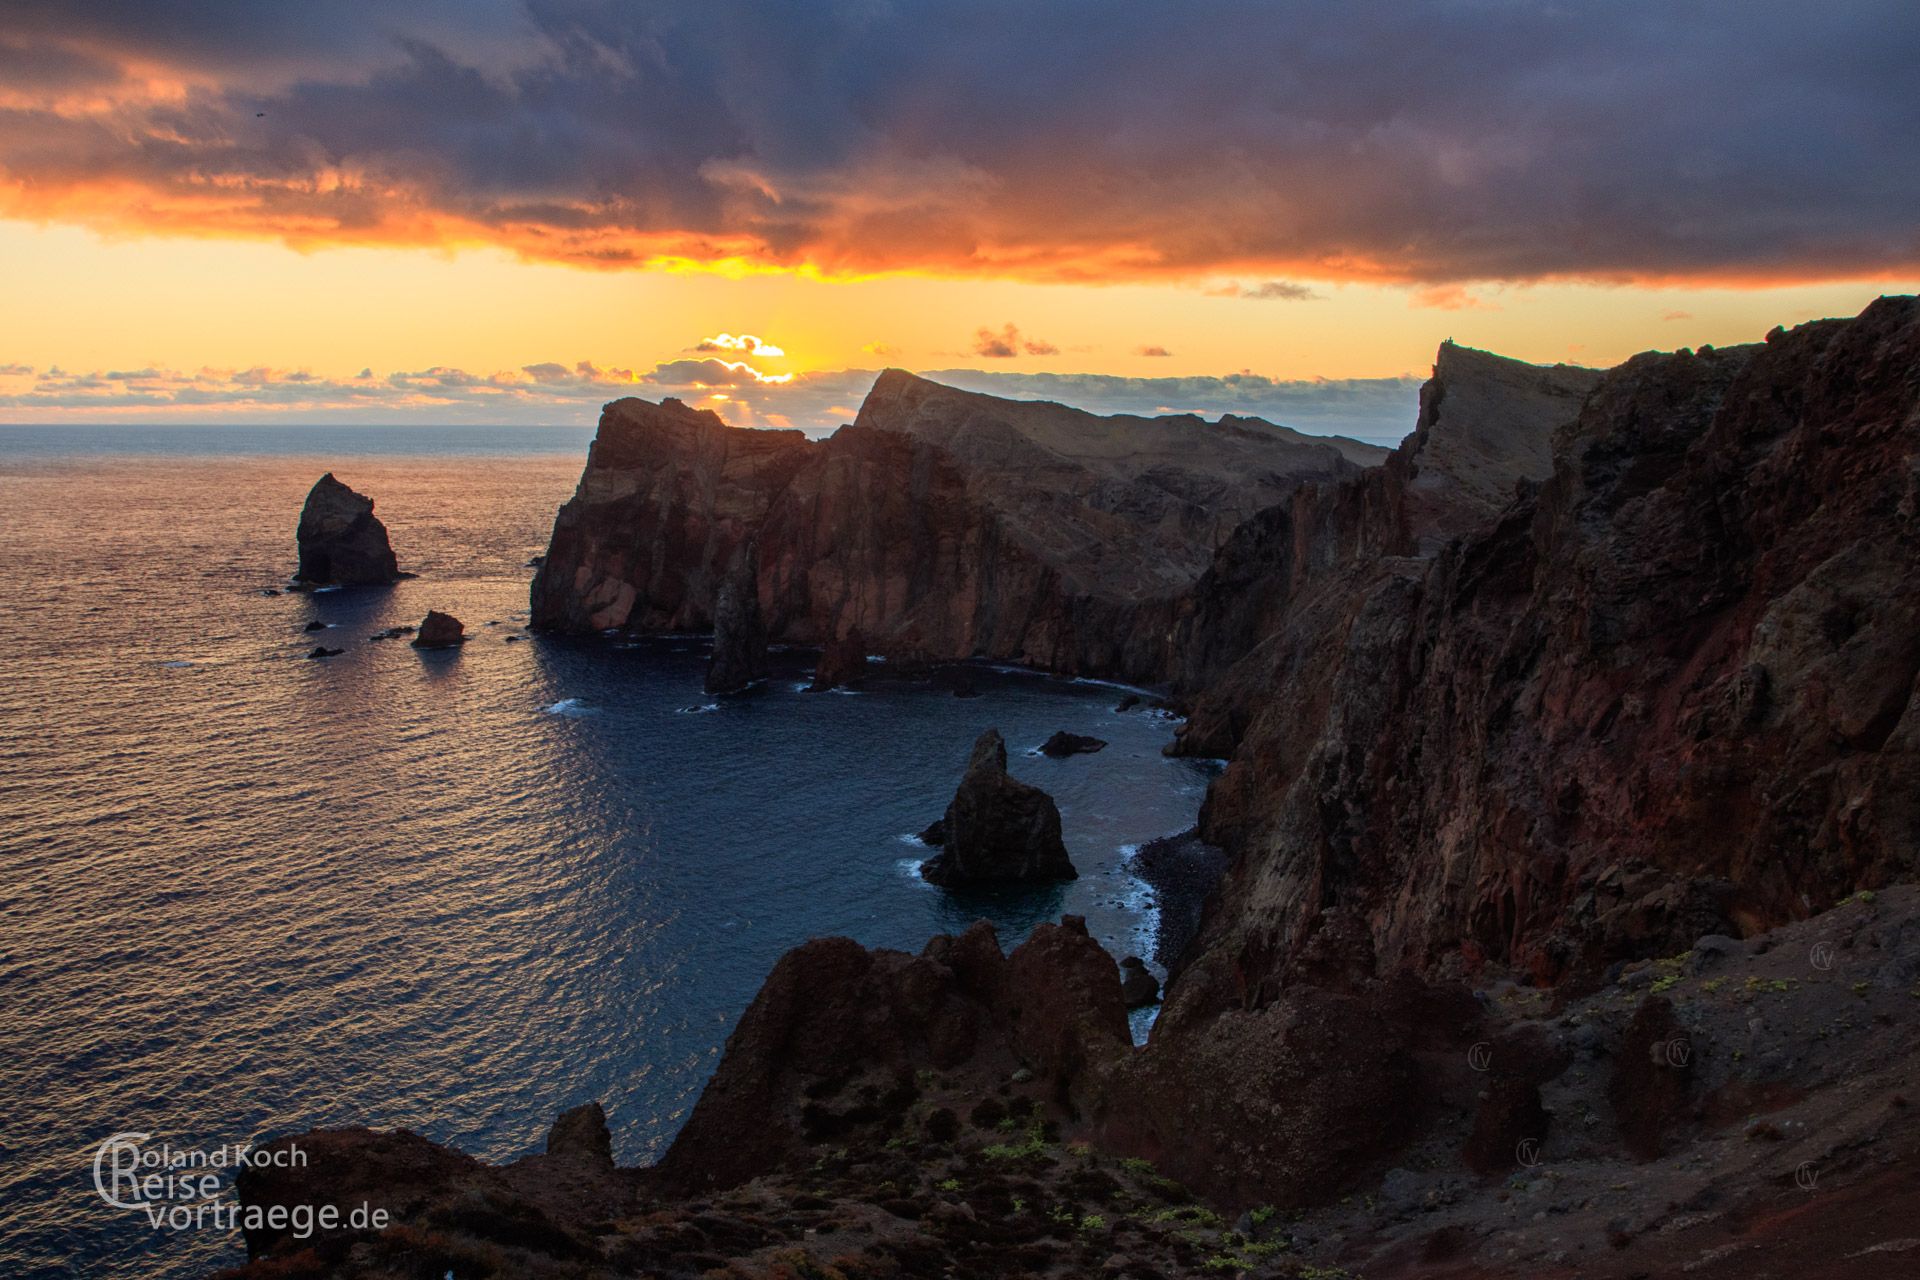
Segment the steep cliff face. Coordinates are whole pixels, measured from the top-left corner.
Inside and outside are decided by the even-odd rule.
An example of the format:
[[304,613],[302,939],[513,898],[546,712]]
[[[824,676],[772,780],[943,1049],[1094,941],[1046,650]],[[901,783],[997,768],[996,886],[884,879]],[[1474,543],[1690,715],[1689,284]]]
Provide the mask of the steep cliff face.
[[555,630],[702,630],[711,626],[719,583],[739,543],[757,544],[761,611],[775,642],[824,644],[858,631],[888,657],[942,660],[988,655],[1068,671],[1101,671],[1148,679],[1162,676],[1175,601],[1203,571],[1233,526],[1306,483],[1353,475],[1373,452],[1354,442],[1324,443],[1254,419],[1100,418],[1058,405],[1007,401],[955,390],[892,370],[878,379],[854,424],[816,444],[797,433],[732,430],[715,415],[673,402],[620,401],[607,406],[579,491],[562,511],[532,594],[534,625]]
[[1339,625],[1357,586],[1418,568],[1400,562],[1430,558],[1454,538],[1485,525],[1513,500],[1519,487],[1550,474],[1553,432],[1572,422],[1602,374],[1570,365],[1536,366],[1448,343],[1440,348],[1432,378],[1424,385],[1415,430],[1380,464],[1332,484],[1308,485],[1236,527],[1182,605],[1175,638],[1172,676],[1200,702],[1187,732],[1187,748],[1194,754],[1227,755],[1253,709],[1269,695],[1273,672],[1303,658],[1266,654],[1235,670],[1259,645],[1282,650],[1289,630],[1310,640]]
[[[1271,630],[1202,703],[1262,694],[1194,729],[1233,749],[1233,761],[1206,804],[1202,833],[1239,853],[1195,962],[1170,996],[1211,1010],[1264,1003],[1291,982],[1349,985],[1394,969],[1461,974],[1492,960],[1548,980],[1594,976],[1612,960],[1682,951],[1703,933],[1753,933],[1822,908],[1857,888],[1912,874],[1920,839],[1920,718],[1912,714],[1919,654],[1920,303],[1887,298],[1853,321],[1812,323],[1753,347],[1638,357],[1606,375],[1554,442],[1552,474],[1489,522],[1425,559],[1398,534],[1395,502],[1373,501],[1372,477],[1335,493],[1355,514],[1331,525],[1350,542],[1373,540],[1388,552],[1323,574],[1297,595],[1272,585]],[[1296,583],[1301,559],[1331,558],[1308,531],[1269,561]],[[1432,451],[1454,399],[1443,393],[1434,430],[1406,454]]]

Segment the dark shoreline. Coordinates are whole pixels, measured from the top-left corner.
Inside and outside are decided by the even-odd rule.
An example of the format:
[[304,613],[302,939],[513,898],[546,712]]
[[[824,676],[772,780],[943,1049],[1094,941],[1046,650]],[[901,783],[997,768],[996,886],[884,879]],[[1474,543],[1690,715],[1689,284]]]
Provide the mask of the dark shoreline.
[[1133,873],[1153,890],[1158,911],[1152,960],[1165,969],[1169,980],[1177,973],[1200,930],[1205,904],[1224,876],[1230,861],[1225,851],[1200,839],[1197,827],[1174,835],[1161,837],[1141,845],[1130,866]]

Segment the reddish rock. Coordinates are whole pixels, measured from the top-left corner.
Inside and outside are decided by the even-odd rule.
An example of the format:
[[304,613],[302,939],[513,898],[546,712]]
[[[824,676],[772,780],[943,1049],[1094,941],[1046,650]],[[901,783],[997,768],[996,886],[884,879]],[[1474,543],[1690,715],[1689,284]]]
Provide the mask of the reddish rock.
[[769,674],[767,633],[758,598],[758,558],[754,544],[748,541],[736,548],[729,572],[715,599],[712,652],[705,678],[705,690],[710,693],[739,692]]
[[936,937],[919,956],[864,948],[845,938],[816,939],[783,955],[728,1041],[720,1065],[659,1167],[668,1186],[688,1191],[732,1186],[794,1163],[811,1163],[818,1144],[882,1143],[901,1126],[919,1095],[918,1071],[956,1072],[984,1096],[1024,1067],[1057,1097],[1067,1101],[1094,1065],[1128,1048],[1127,1026],[1114,963],[1077,921],[1059,926],[1043,925],[1010,956],[1002,956],[990,925],[980,921],[959,938]]
[[921,873],[929,882],[951,888],[1000,883],[1043,883],[1078,878],[1062,841],[1059,809],[1045,792],[1009,776],[1004,741],[998,731],[989,729],[976,741],[963,779],[943,818],[943,851],[920,866]]
[[464,625],[452,615],[436,610],[430,610],[417,629],[412,646],[423,649],[441,649],[457,647],[465,642]]
[[1234,1010],[1200,1020],[1167,1037],[1157,1031],[1145,1051],[1121,1060],[1103,1076],[1098,1099],[1089,1106],[1089,1131],[1104,1149],[1148,1159],[1163,1173],[1234,1209],[1267,1203],[1284,1209],[1321,1202],[1348,1190],[1411,1135],[1418,1108],[1413,1064],[1404,1030],[1385,1019],[1366,1000],[1304,988],[1262,1008]]
[[1628,1151],[1638,1160],[1652,1160],[1677,1141],[1693,1118],[1690,1091],[1694,1066],[1692,1038],[1676,1018],[1672,1002],[1663,996],[1649,996],[1639,1007],[1624,1032],[1608,1084],[1608,1095],[1620,1136]]
[[1482,1174],[1501,1174],[1521,1164],[1532,1164],[1548,1135],[1551,1120],[1542,1100],[1541,1087],[1566,1071],[1571,1057],[1535,1028],[1522,1032],[1509,1032],[1475,1046],[1474,1068],[1481,1071],[1484,1085],[1463,1155],[1467,1166]]
[[760,546],[760,593],[772,642],[823,645],[856,630],[892,661],[961,661],[977,655],[1075,671],[1107,671],[1158,679],[1175,599],[1203,572],[1214,549],[1236,523],[1308,482],[1348,475],[1382,454],[1369,446],[1310,437],[1252,419],[1101,418],[1059,405],[1000,400],[889,371],[874,384],[854,424],[815,444],[796,432],[729,429],[716,415],[672,401],[621,400],[607,406],[579,489],[557,518],[548,555],[532,585],[532,626],[563,631],[684,631],[710,628],[721,581],[737,545],[750,538]]
[[313,485],[303,505],[296,532],[299,560],[296,578],[311,585],[388,585],[401,577],[385,526],[374,514],[374,502],[339,481],[329,472]]
[[1920,302],[1883,298],[1855,320],[1811,323],[1753,347],[1639,356],[1605,375],[1554,437],[1551,475],[1521,475],[1514,501],[1472,526],[1459,505],[1438,525],[1409,505],[1423,462],[1457,425],[1461,371],[1444,359],[1423,400],[1423,433],[1377,474],[1303,491],[1229,541],[1176,638],[1202,685],[1182,746],[1233,757],[1203,808],[1201,834],[1237,854],[1199,944],[1220,1006],[1247,986],[1282,986],[1317,954],[1327,929],[1360,927],[1337,951],[1374,972],[1460,973],[1470,964],[1591,982],[1614,960],[1679,954],[1703,933],[1747,934],[1797,918],[1854,890],[1914,874],[1919,838],[1920,717],[1909,714],[1920,666],[1920,540],[1913,537],[1920,475]]
[[824,691],[837,687],[859,685],[868,670],[866,641],[858,630],[853,630],[823,646],[810,688],[814,691]]

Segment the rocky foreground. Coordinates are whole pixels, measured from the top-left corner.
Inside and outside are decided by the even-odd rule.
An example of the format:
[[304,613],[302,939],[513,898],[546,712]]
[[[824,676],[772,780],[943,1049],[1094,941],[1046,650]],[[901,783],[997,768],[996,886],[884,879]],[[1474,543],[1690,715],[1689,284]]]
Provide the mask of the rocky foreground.
[[[763,620],[795,640],[836,600],[881,653],[892,643],[1166,679],[1190,713],[1176,749],[1228,757],[1197,834],[1227,853],[1226,873],[1169,961],[1167,1002],[1146,1047],[1128,1042],[1120,971],[1072,919],[1004,955],[983,925],[911,956],[816,940],[785,956],[736,1030],[714,1079],[660,1166],[616,1170],[596,1113],[564,1116],[546,1155],[493,1169],[409,1135],[306,1134],[316,1159],[299,1182],[242,1181],[249,1202],[384,1198],[402,1223],[374,1238],[255,1242],[252,1275],[1186,1276],[1907,1276],[1920,1269],[1920,1136],[1913,1109],[1920,981],[1920,712],[1920,301],[1897,298],[1736,349],[1642,355],[1609,372],[1536,368],[1443,347],[1413,435],[1383,463],[1296,482],[1223,533],[1178,501],[1117,539],[1116,564],[1136,563],[1169,530],[1207,552],[1125,596],[1056,557],[1033,571],[1035,609],[1007,612],[1009,573],[942,613],[886,610],[936,565],[1044,564],[1008,534],[1018,516],[938,502],[993,487],[967,471],[989,411],[891,374],[868,400],[878,420],[839,448],[747,438],[683,409],[615,404],[535,590],[548,625],[697,625],[736,540],[755,530]],[[902,511],[948,513],[941,537],[881,552],[867,514],[897,500]],[[1101,483],[1040,516],[1091,529],[1116,491]],[[792,502],[901,478],[860,505]],[[784,469],[799,488],[735,482]]]

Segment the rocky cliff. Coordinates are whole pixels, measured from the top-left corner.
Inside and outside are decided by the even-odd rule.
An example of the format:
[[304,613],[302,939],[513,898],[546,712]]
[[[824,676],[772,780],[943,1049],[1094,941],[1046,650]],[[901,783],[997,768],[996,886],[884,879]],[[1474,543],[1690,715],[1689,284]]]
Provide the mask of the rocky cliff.
[[[341,1185],[242,1183],[252,1205],[384,1195],[406,1202],[403,1226],[374,1238],[255,1242],[258,1277],[484,1267],[536,1276],[639,1268],[663,1275],[1193,1275],[1874,1277],[1911,1275],[1920,1184],[1920,1115],[1913,1108],[1920,923],[1920,855],[1920,300],[1894,298],[1742,348],[1642,355],[1607,373],[1530,367],[1444,347],[1412,437],[1382,466],[1301,485],[1244,520],[1168,610],[1174,644],[1162,654],[1194,709],[1180,746],[1231,757],[1205,802],[1200,833],[1231,856],[1144,1048],[1129,1043],[1116,967],[1076,922],[1044,927],[1008,957],[983,925],[910,956],[827,940],[788,953],[734,1034],[712,1084],[658,1170],[611,1169],[591,1116],[557,1125],[559,1152],[492,1169],[402,1135],[321,1135],[351,1174]],[[853,454],[921,459],[927,484],[978,516],[953,400],[895,380],[884,401],[892,427],[855,427],[840,448],[760,441],[732,464],[718,422],[646,406],[699,464],[588,470],[607,502],[640,495],[673,549],[767,536],[792,494],[838,492]],[[648,611],[665,626],[692,570],[606,574],[586,507],[561,520],[585,597]],[[1015,530],[1085,513],[987,516],[1005,564],[1045,564]],[[815,526],[815,550],[870,526],[864,513]],[[691,493],[701,511],[746,512],[734,533],[659,495]],[[792,471],[778,495],[719,477]],[[1182,522],[1130,524],[1129,556]],[[776,618],[786,597],[763,563],[763,600]]]
[[[1392,470],[1435,446],[1453,402],[1444,363],[1426,401],[1440,415],[1379,477],[1294,500],[1356,513],[1319,524],[1281,521],[1263,637],[1206,696],[1188,735],[1233,756],[1203,810],[1202,832],[1238,855],[1195,963],[1172,994],[1215,1010],[1260,1005],[1299,981],[1343,986],[1397,970],[1468,976],[1493,965],[1546,981],[1596,981],[1610,963],[1682,951],[1703,933],[1750,934],[1802,917],[1856,890],[1911,876],[1920,846],[1920,718],[1910,714],[1920,662],[1920,540],[1920,303],[1884,298],[1855,320],[1813,323],[1747,348],[1641,355],[1605,375],[1553,440],[1551,473],[1429,557],[1404,533]],[[1348,550],[1370,540],[1384,548],[1376,557]],[[1206,625],[1204,599],[1187,626]]]
[[890,371],[880,376],[853,423],[818,444],[797,433],[729,429],[716,415],[678,403],[625,400],[607,405],[579,489],[560,514],[531,594],[534,626],[559,631],[709,630],[725,568],[744,541],[757,545],[759,606],[772,642],[825,645],[856,632],[889,658],[918,661],[992,657],[1062,670],[1158,679],[1165,670],[1167,633],[1178,599],[1199,577],[1232,527],[1306,483],[1352,475],[1381,452],[1355,442],[1318,440],[1254,419],[1098,417],[1055,404],[1006,401]]

